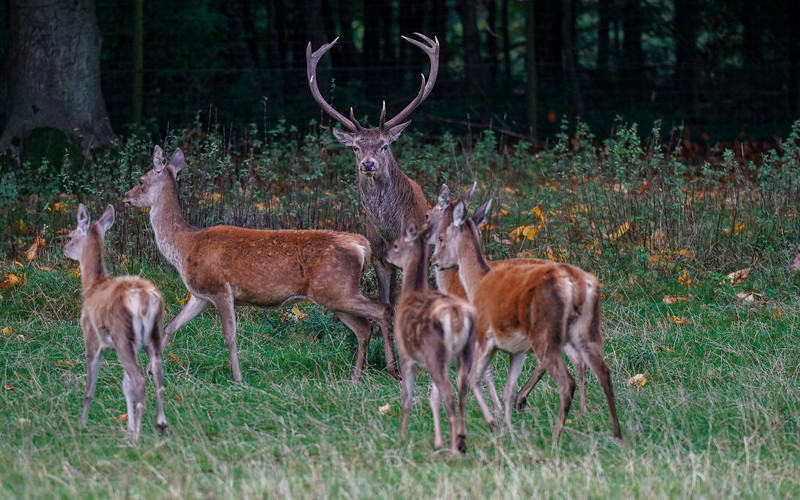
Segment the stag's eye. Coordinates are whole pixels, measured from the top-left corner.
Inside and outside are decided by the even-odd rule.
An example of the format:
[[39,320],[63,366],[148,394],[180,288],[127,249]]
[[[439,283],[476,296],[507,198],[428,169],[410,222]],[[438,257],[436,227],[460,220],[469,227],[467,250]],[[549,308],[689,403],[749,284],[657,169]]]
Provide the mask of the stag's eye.
[[380,151],[384,153],[389,150],[389,145],[387,144],[383,144],[385,145],[381,146]]

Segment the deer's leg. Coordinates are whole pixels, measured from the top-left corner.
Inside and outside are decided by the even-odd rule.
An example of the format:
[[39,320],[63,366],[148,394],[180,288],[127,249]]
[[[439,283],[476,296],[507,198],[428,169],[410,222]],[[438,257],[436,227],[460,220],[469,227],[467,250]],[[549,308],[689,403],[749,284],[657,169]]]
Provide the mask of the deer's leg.
[[139,436],[141,428],[142,416],[145,405],[144,401],[145,397],[145,381],[144,376],[136,360],[136,352],[132,343],[126,338],[120,342],[115,344],[118,358],[123,368],[123,380],[122,387],[126,400],[128,415],[128,422],[127,427],[132,439],[137,440]]
[[87,377],[84,395],[84,400],[80,423],[81,427],[86,427],[90,405],[94,395],[99,372],[100,364],[102,357],[102,351],[96,340],[96,336],[92,335],[93,342],[87,338],[86,346],[87,352]]
[[167,325],[165,329],[165,335],[162,341],[162,346],[166,346],[173,334],[201,312],[208,305],[209,301],[194,295],[191,295],[188,301],[181,310]]
[[441,400],[441,395],[436,383],[431,379],[431,390],[429,400],[430,408],[431,408],[434,426],[434,447],[437,449],[444,447],[444,443],[441,430],[440,414]]
[[483,396],[480,386],[480,381],[484,378],[484,374],[494,353],[494,347],[477,346],[475,362],[471,376],[470,386],[477,400],[489,428],[493,430],[497,428],[497,422]]
[[560,407],[553,434],[553,443],[557,442],[563,429],[575,390],[575,381],[569,373],[563,359],[560,347],[556,345],[545,346],[537,351],[537,362],[543,365],[547,372],[557,383],[561,397]]
[[489,393],[491,399],[495,408],[495,412],[498,414],[501,414],[503,410],[503,406],[500,400],[496,387],[496,385],[494,381],[493,372],[490,366],[488,366],[484,374],[484,381]]
[[516,387],[526,356],[527,352],[510,353],[508,378],[504,390],[504,419],[507,430],[511,430],[511,423],[512,401],[516,392]]
[[459,410],[457,435],[458,441],[458,450],[464,453],[466,449],[465,407],[466,401],[466,395],[469,387],[469,383],[474,363],[474,353],[475,347],[474,334],[469,336],[467,343],[459,355],[459,368],[457,381],[458,385]]
[[164,375],[162,361],[162,355],[157,347],[151,344],[146,347],[149,359],[150,369],[153,376],[156,393],[157,414],[156,423],[160,434],[166,435],[167,423],[164,410],[163,396],[164,392],[163,381]]
[[604,360],[602,343],[593,342],[588,345],[582,355],[597,377],[604,392],[609,409],[614,437],[621,440],[622,436],[616,410],[612,384],[610,375],[610,371]]
[[517,411],[522,411],[527,404],[527,398],[541,378],[542,378],[546,371],[538,362],[533,372],[520,390],[516,397],[515,407]]
[[213,298],[212,300],[220,315],[222,321],[223,335],[229,354],[233,378],[233,380],[238,382],[242,380],[242,377],[239,363],[236,342],[236,322],[234,305],[232,295],[228,294],[224,294]]
[[401,361],[402,384],[402,412],[400,432],[400,438],[405,438],[408,427],[408,420],[413,403],[414,375],[414,369],[415,363],[409,359],[405,359]]
[[586,394],[587,388],[586,369],[586,365],[578,351],[574,348],[572,344],[568,342],[564,346],[563,350],[574,366],[578,380],[578,384],[580,404],[580,410],[579,415],[584,417],[587,413],[587,407]]
[[432,388],[430,400],[431,409],[434,414],[435,436],[435,440],[434,444],[438,448],[444,447],[444,441],[442,440],[439,410],[443,399],[445,408],[448,418],[450,433],[450,451],[456,453],[459,451],[455,405],[455,397],[452,385],[447,375],[448,369],[446,355],[443,348],[434,359],[429,361],[434,361],[435,365],[430,366],[430,372],[432,384]]
[[355,383],[359,381],[361,377],[367,354],[367,350],[371,334],[371,326],[368,320],[352,314],[343,312],[339,312],[335,314],[341,319],[343,323],[351,329],[357,338],[357,350],[356,359],[352,374],[352,382]]

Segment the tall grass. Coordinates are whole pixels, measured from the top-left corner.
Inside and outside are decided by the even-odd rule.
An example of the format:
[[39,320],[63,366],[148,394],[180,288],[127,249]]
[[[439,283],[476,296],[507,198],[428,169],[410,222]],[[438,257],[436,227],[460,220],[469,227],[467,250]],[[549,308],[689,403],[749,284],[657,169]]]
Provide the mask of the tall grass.
[[[797,124],[780,149],[752,164],[731,151],[696,166],[685,162],[675,130],[664,139],[656,126],[644,140],[636,126],[617,123],[611,138],[600,144],[582,124],[568,125],[550,150],[508,143],[489,132],[468,139],[445,136],[433,144],[408,134],[395,147],[402,166],[432,200],[445,180],[458,189],[477,178],[480,196],[495,196],[495,214],[483,232],[487,251],[496,258],[514,255],[548,256],[573,262],[599,275],[603,282],[603,331],[625,442],[614,442],[600,385],[589,377],[589,415],[580,418],[573,407],[561,442],[553,447],[550,437],[559,399],[555,384],[546,377],[529,398],[528,410],[513,416],[513,430],[494,434],[487,429],[472,396],[467,403],[468,452],[462,458],[431,449],[433,427],[427,402],[427,374],[421,372],[407,441],[399,441],[400,395],[398,383],[383,373],[380,341],[371,344],[364,380],[355,387],[348,382],[356,345],[349,330],[317,307],[302,303],[296,312],[237,309],[240,358],[245,383],[232,383],[218,315],[210,309],[179,331],[165,353],[168,438],[157,437],[151,383],[140,443],[126,439],[120,367],[112,352],[103,363],[87,430],[77,427],[85,378],[85,359],[79,325],[80,284],[58,249],[60,229],[73,226],[78,200],[98,209],[114,202],[119,217],[108,234],[107,259],[112,274],[142,274],[153,280],[165,295],[168,319],[178,312],[185,289],[176,274],[157,254],[144,212],[119,204],[120,197],[151,164],[152,144],[136,136],[80,165],[46,169],[63,172],[47,188],[30,185],[20,169],[0,185],[17,196],[0,201],[4,227],[0,275],[15,274],[23,282],[0,290],[0,498],[79,497],[243,497],[549,497],[794,497],[800,495],[800,339],[798,331],[800,280],[786,268],[791,247],[800,239],[796,214],[800,147]],[[166,139],[167,154],[178,145],[187,152],[187,167],[179,175],[186,218],[198,225],[229,223],[259,227],[328,227],[363,232],[352,154],[332,142],[327,131],[312,128],[304,137],[279,126],[236,141],[217,130]],[[49,243],[30,264],[22,257],[38,232]],[[753,269],[746,281],[731,284],[725,274],[748,266]],[[499,385],[504,383],[507,359],[501,354],[494,362]],[[646,375],[644,387],[628,387],[629,376]]]

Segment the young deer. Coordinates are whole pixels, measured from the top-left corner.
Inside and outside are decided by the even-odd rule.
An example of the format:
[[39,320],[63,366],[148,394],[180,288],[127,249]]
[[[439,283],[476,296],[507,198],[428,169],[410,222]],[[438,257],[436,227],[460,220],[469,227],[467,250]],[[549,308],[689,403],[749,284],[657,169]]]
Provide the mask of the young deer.
[[[465,400],[474,355],[476,314],[475,309],[466,301],[428,288],[428,236],[429,226],[418,235],[415,224],[411,223],[407,227],[405,236],[397,239],[387,253],[387,261],[403,269],[403,280],[395,322],[398,350],[401,360],[403,410],[400,434],[402,438],[406,435],[409,415],[413,401],[414,369],[415,365],[423,365],[428,369],[431,379],[430,405],[434,420],[435,435],[434,444],[438,449],[444,446],[439,418],[439,411],[442,395],[450,424],[451,440],[450,452],[466,451],[466,433],[464,420]],[[456,417],[453,389],[448,376],[448,368],[456,358],[459,364],[458,385],[459,409]]]
[[134,276],[111,277],[107,275],[104,260],[104,235],[114,222],[115,212],[110,204],[96,223],[90,224],[90,216],[85,206],[80,203],[77,215],[77,228],[69,233],[69,239],[63,248],[64,256],[79,262],[80,266],[83,295],[83,302],[80,321],[84,337],[87,355],[87,377],[80,426],[86,426],[89,409],[95,391],[103,349],[114,348],[124,371],[122,387],[126,399],[128,416],[127,425],[131,437],[135,440],[140,434],[145,395],[145,378],[137,361],[137,351],[144,347],[149,359],[149,370],[153,375],[156,388],[157,414],[156,423],[161,434],[165,434],[167,425],[163,404],[163,371],[161,362],[163,350],[163,320],[164,302],[158,289],[148,280]]
[[397,372],[390,327],[390,314],[387,307],[363,297],[359,287],[362,274],[370,256],[370,245],[362,235],[322,230],[259,230],[228,226],[215,226],[203,229],[194,228],[187,223],[181,212],[176,176],[184,166],[184,156],[180,149],[175,150],[169,164],[165,166],[162,149],[156,145],[154,152],[154,168],[142,176],[139,184],[124,194],[123,202],[139,207],[150,207],[150,220],[159,251],[178,271],[191,297],[184,307],[166,326],[167,339],[211,303],[215,306],[222,320],[224,338],[229,351],[233,380],[242,380],[236,347],[236,326],[234,303],[266,307],[277,307],[299,300],[308,299],[334,312],[357,335],[358,347],[352,379],[358,381],[362,372],[371,331],[370,319],[378,323],[383,335],[387,369],[393,376]]
[[[594,318],[599,312],[599,282],[595,276],[573,265],[563,263],[559,265],[569,274],[573,284],[574,295],[572,301],[576,312],[570,315],[568,322],[568,329],[585,330],[591,328],[599,328],[599,318]],[[452,200],[450,190],[447,184],[443,184],[436,204],[428,213],[428,223],[434,226],[429,242],[433,245],[443,229],[452,223],[454,206],[460,200],[466,207],[476,186],[475,182],[458,200]],[[457,266],[446,269],[435,267],[435,275],[439,289],[459,297],[466,298],[466,293],[460,280]],[[586,366],[574,350],[569,346],[565,346],[565,352],[575,367],[579,379],[580,414],[584,416],[587,412],[586,393]],[[545,372],[541,365],[537,365],[534,371],[516,396],[515,409],[522,410],[526,405],[528,396]],[[502,406],[498,399],[492,376],[491,369],[487,368],[485,376],[493,402],[498,409]],[[536,265],[553,264],[553,261],[541,259],[514,258],[502,262]],[[491,268],[496,262],[486,261]]]
[[323,110],[350,132],[332,128],[333,134],[341,144],[354,148],[358,173],[358,185],[361,201],[367,216],[366,236],[372,247],[372,256],[378,283],[380,301],[385,304],[394,303],[397,271],[385,259],[386,251],[395,240],[403,236],[408,222],[413,222],[420,228],[424,222],[428,206],[424,195],[418,184],[401,171],[389,147],[410,123],[407,118],[430,94],[437,79],[440,47],[437,39],[431,39],[419,33],[415,33],[423,42],[403,36],[406,41],[424,50],[430,61],[430,76],[427,82],[423,74],[420,92],[404,109],[391,119],[386,120],[386,107],[384,101],[378,127],[365,128],[355,119],[352,107],[349,119],[333,108],[321,95],[316,76],[316,69],[319,61],[336,43],[338,39],[321,47],[312,53],[311,42],[307,47],[307,75],[312,96]]
[[[444,268],[457,266],[461,280],[472,303],[478,312],[476,360],[471,384],[488,424],[492,427],[497,425],[476,384],[497,349],[508,352],[511,357],[507,384],[504,391],[505,407],[505,424],[510,428],[511,400],[526,353],[533,350],[538,363],[557,383],[561,396],[561,403],[553,435],[554,442],[558,440],[562,431],[575,389],[575,384],[561,356],[565,348],[571,348],[596,374],[604,391],[609,408],[614,436],[621,439],[621,433],[617,417],[609,369],[604,360],[602,339],[599,334],[599,327],[568,329],[569,318],[573,310],[574,285],[567,270],[555,263],[549,264],[531,265],[518,262],[498,262],[491,269],[481,253],[478,226],[484,220],[491,199],[475,212],[472,218],[466,218],[466,205],[460,201],[454,206],[452,223],[443,230],[437,241],[433,261],[434,265]],[[599,311],[593,317],[593,321],[599,321]]]

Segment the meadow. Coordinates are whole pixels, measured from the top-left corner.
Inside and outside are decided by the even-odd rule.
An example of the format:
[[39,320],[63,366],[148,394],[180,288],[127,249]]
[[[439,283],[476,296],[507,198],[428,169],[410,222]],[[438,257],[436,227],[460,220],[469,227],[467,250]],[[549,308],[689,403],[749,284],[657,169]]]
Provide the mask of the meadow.
[[[491,133],[424,141],[410,134],[393,147],[403,169],[420,182],[431,202],[445,180],[458,191],[477,178],[479,197],[494,196],[496,209],[483,231],[484,248],[493,259],[519,255],[566,260],[598,275],[603,284],[602,329],[624,440],[615,442],[600,385],[590,373],[588,415],[579,417],[576,397],[561,441],[553,446],[550,435],[560,396],[548,376],[532,392],[526,410],[514,414],[512,430],[490,433],[471,394],[467,402],[467,453],[461,457],[433,449],[427,373],[418,374],[408,438],[399,441],[400,385],[385,372],[379,335],[373,335],[365,376],[357,386],[349,383],[356,342],[350,330],[317,307],[306,302],[280,310],[237,308],[243,383],[233,383],[218,316],[209,309],[179,331],[165,351],[167,438],[156,434],[153,384],[150,380],[141,441],[126,439],[120,365],[112,352],[105,355],[87,429],[78,426],[85,376],[85,356],[79,324],[80,282],[72,262],[62,257],[63,228],[73,228],[78,201],[88,204],[96,218],[108,202],[117,208],[117,222],[109,231],[105,257],[111,274],[140,274],[161,287],[170,319],[187,297],[178,275],[156,252],[145,212],[121,204],[120,197],[149,166],[153,143],[134,137],[84,163],[70,157],[23,166],[0,181],[0,214],[6,233],[0,252],[0,498],[235,498],[554,497],[707,498],[800,496],[800,276],[787,268],[800,237],[797,208],[800,196],[800,124],[789,131],[781,149],[748,159],[744,144],[697,163],[684,155],[678,132],[662,135],[656,126],[645,135],[634,125],[616,124],[608,140],[597,140],[583,125],[565,126],[562,136],[544,149],[507,144]],[[219,132],[165,138],[167,154],[177,145],[186,150],[188,167],[179,175],[186,218],[199,225],[226,223],[256,227],[321,227],[363,232],[350,152],[332,143],[329,131],[314,128],[303,136],[279,126],[238,142]],[[500,353],[493,365],[499,385],[503,385],[508,358]],[[363,282],[367,295],[375,297],[374,276],[368,271]],[[531,356],[522,377],[533,369]]]

